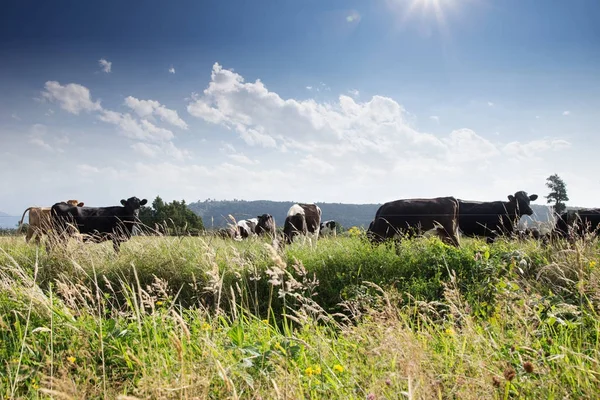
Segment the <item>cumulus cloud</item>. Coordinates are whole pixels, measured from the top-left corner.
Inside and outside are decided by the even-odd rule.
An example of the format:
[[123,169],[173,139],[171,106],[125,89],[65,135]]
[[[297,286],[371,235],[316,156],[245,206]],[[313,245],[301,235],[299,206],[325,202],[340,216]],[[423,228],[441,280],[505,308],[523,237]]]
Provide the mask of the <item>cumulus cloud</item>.
[[100,120],[107,123],[113,124],[119,127],[121,133],[128,138],[153,142],[163,142],[172,140],[174,136],[173,132],[167,129],[158,127],[152,123],[145,119],[139,121],[130,114],[104,110],[99,116]]
[[430,119],[436,121],[439,125],[439,117],[434,115],[433,115],[429,117]]
[[571,143],[565,140],[559,139],[543,139],[541,140],[536,140],[525,143],[513,142],[508,143],[503,147],[503,151],[507,154],[518,159],[538,159],[544,152],[551,151],[558,151],[571,147]]
[[152,115],[159,118],[160,120],[182,129],[188,129],[187,123],[181,119],[176,110],[169,109],[162,105],[158,101],[152,100],[140,100],[129,95],[125,100],[124,104],[135,112],[139,116],[143,118],[148,117]]
[[72,83],[63,86],[58,81],[48,81],[45,85],[45,90],[42,91],[42,98],[53,102],[57,102],[61,108],[73,114],[78,114],[82,111],[98,111],[102,109],[99,101],[92,101],[89,89],[84,86],[78,84]]
[[172,65],[168,70],[169,73],[171,74],[175,74],[175,69]]
[[360,95],[360,92],[356,89],[352,89],[347,92],[353,97],[356,98]]
[[[529,142],[499,143],[497,135],[491,140],[470,129],[456,129],[444,135],[435,135],[418,130],[412,125],[413,117],[392,98],[376,95],[365,101],[358,101],[350,96],[340,95],[335,102],[319,102],[315,100],[284,99],[279,94],[269,90],[261,80],[247,82],[243,76],[216,63],[213,67],[210,83],[201,94],[195,94],[188,103],[187,110],[193,116],[223,128],[225,133],[232,132],[247,146],[266,148],[289,153],[284,157],[288,165],[324,177],[330,175],[341,179],[338,171],[367,170],[378,176],[376,171],[386,171],[394,176],[421,184],[424,178],[432,179],[438,186],[441,175],[451,183],[451,176],[463,183],[466,175],[476,173],[484,177],[508,156],[513,159],[534,153],[540,156],[549,151],[568,146],[568,142],[558,139],[547,139]],[[365,176],[364,185],[374,184]],[[439,122],[438,116],[430,116],[432,120]],[[358,182],[357,177],[347,184]],[[356,177],[365,175],[357,172]]]
[[112,68],[112,62],[110,62],[103,58],[101,58],[98,62],[103,72],[108,73],[110,73]]

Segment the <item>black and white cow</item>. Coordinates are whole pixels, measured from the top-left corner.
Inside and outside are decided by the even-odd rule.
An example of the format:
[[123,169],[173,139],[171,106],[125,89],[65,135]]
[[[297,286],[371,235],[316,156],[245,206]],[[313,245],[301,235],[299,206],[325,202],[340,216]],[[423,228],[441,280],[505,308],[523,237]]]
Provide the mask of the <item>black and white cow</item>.
[[272,215],[268,214],[263,214],[257,217],[258,221],[255,230],[257,235],[267,235],[275,239],[276,231],[276,226],[275,221]]
[[519,191],[512,195],[508,196],[508,202],[503,201],[483,202],[467,201],[459,199],[459,228],[463,235],[472,237],[477,236],[487,237],[488,242],[492,242],[496,237],[504,234],[509,235],[513,234],[515,224],[522,215],[532,215],[533,213],[530,203],[538,198],[537,194],[528,195],[525,191]]
[[238,221],[237,225],[239,237],[244,238],[252,237],[256,235],[256,227],[258,223],[258,217],[249,219]]
[[587,233],[597,234],[600,229],[600,209],[593,209],[587,208],[585,209],[569,210],[558,216],[555,226],[552,232],[552,237],[561,237],[573,240],[578,236],[582,236]]
[[404,234],[410,237],[435,229],[440,237],[448,243],[457,247],[459,246],[458,232],[458,201],[453,197],[439,197],[426,199],[403,199],[385,203],[377,210],[375,218],[368,227],[367,235],[372,242],[376,243]]
[[99,242],[112,240],[115,252],[119,252],[121,242],[127,241],[132,235],[132,230],[138,222],[139,208],[147,203],[146,199],[141,200],[135,196],[121,201],[122,206],[102,207],[77,207],[63,202],[54,204],[51,209],[52,224],[58,235],[58,240],[64,240],[74,234],[79,233],[84,235],[84,241]]
[[302,235],[306,236],[309,233],[313,235],[315,240],[318,239],[320,228],[322,211],[318,206],[314,204],[299,203],[292,205],[288,211],[283,230],[285,243],[290,244],[296,235]]
[[336,236],[337,225],[336,221],[332,220],[329,220],[321,222],[320,227],[320,236]]

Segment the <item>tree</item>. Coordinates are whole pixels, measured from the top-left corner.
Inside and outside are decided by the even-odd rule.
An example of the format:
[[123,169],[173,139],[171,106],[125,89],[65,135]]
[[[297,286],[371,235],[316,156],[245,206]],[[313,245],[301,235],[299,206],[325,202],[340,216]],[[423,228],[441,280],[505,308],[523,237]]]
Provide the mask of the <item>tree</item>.
[[553,207],[555,212],[560,215],[566,210],[566,202],[570,200],[567,194],[566,184],[564,182],[557,174],[553,174],[547,178],[546,185],[551,191],[546,197],[548,203],[554,203]]
[[201,218],[191,210],[187,206],[185,201],[174,201],[171,203],[165,203],[158,195],[153,202],[151,207],[143,207],[140,209],[139,220],[153,231],[158,224],[158,230],[164,234],[174,235],[189,234],[197,234],[204,229],[203,222]]

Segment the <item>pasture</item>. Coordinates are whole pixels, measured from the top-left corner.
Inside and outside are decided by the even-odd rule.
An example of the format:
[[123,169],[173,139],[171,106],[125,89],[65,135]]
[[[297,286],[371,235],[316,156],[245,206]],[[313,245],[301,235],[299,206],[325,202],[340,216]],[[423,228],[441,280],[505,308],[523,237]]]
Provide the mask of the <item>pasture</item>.
[[320,239],[317,245],[295,243],[278,252],[262,239],[235,241],[213,237],[134,237],[115,254],[110,243],[92,244],[71,243],[50,255],[19,237],[0,237],[0,398],[111,399],[420,399],[595,398],[600,391],[600,265],[600,248],[596,239],[581,240],[570,246],[565,241],[545,246],[534,240],[498,240],[490,245],[481,240],[462,238],[459,249],[445,244],[437,238],[420,238],[372,247],[356,229],[353,236]]

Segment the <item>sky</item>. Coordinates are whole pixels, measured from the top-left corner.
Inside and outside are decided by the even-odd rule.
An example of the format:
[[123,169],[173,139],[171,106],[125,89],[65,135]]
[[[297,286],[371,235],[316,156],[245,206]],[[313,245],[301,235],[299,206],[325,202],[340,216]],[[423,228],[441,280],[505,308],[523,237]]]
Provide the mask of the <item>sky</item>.
[[45,206],[75,198],[91,206],[111,206],[130,196],[152,199],[159,195],[165,200],[270,200],[307,202],[380,203],[405,198],[448,196],[481,201],[503,200],[520,189],[541,196],[535,204],[546,204],[546,177],[556,173],[566,182],[571,206],[600,207],[600,169],[598,124],[600,117],[600,3],[596,0],[561,1],[507,0],[346,0],[210,1],[107,1],[102,2],[7,0],[0,15],[0,211],[17,216],[28,206]]

